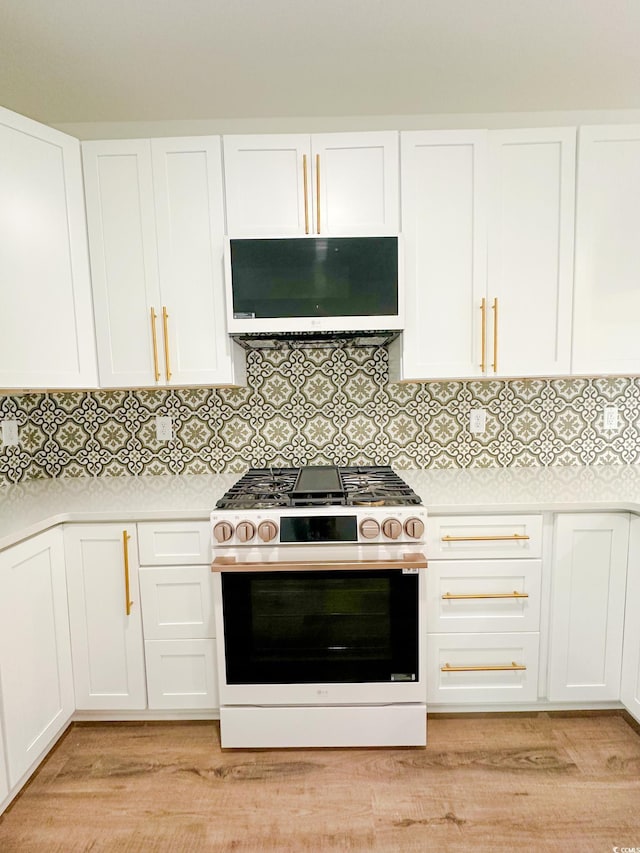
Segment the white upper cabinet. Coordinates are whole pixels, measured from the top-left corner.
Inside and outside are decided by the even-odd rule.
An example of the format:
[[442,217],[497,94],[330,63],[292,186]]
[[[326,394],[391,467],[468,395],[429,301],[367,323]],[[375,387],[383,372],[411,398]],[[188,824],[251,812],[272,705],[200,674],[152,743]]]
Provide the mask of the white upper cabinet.
[[0,107],[0,388],[61,388],[96,386],[95,345],[93,327],[79,141]]
[[561,374],[569,372],[573,241],[575,129],[545,129],[506,131],[424,131],[401,133],[402,229],[405,241],[406,326],[403,340],[394,346],[401,356],[394,378],[413,379]]
[[640,125],[580,128],[578,155],[577,206],[575,269],[574,320],[572,371],[579,374],[610,373],[627,375],[640,372],[640,335],[638,329],[640,305]]
[[231,383],[244,381],[244,357],[230,341],[225,329],[223,271],[223,209],[220,140],[216,137],[87,142],[82,145],[101,387],[118,387]]
[[283,135],[227,136],[223,137],[227,225],[227,233],[233,237],[268,237],[312,234],[341,235],[393,235],[399,232],[399,186],[398,135],[396,131],[383,132]]

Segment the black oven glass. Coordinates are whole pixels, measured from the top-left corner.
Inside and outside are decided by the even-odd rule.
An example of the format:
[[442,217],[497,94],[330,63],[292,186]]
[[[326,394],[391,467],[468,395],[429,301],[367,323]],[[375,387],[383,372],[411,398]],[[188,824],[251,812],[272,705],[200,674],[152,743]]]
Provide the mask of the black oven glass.
[[230,240],[233,307],[234,316],[264,318],[322,317],[398,315],[398,237],[345,237],[317,238],[235,239]]
[[382,570],[222,573],[222,586],[227,684],[345,683],[407,681],[416,680],[418,671],[418,575],[391,569]]
[[312,516],[297,515],[293,516],[280,516],[280,541],[284,543],[342,542],[357,542],[357,521],[356,516]]

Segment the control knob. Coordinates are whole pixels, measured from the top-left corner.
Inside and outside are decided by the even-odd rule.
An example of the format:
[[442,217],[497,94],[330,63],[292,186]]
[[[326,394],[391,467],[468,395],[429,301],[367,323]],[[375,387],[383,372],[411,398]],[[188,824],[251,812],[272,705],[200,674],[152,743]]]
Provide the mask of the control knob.
[[265,542],[269,542],[276,538],[278,532],[278,528],[275,522],[266,520],[260,523],[258,527],[258,534],[261,540]]
[[227,542],[232,538],[234,530],[233,526],[230,522],[224,521],[220,521],[214,525],[213,534],[218,543],[223,543]]
[[364,539],[372,539],[377,537],[380,531],[380,525],[374,518],[364,518],[360,524],[360,533]]
[[387,538],[395,540],[402,534],[402,525],[399,520],[393,518],[382,521],[382,532]]
[[241,542],[248,542],[255,536],[256,530],[255,525],[249,521],[242,521],[236,525],[236,533],[237,539]]
[[416,517],[411,517],[405,522],[404,529],[407,536],[413,539],[419,539],[423,536],[425,528],[422,520]]

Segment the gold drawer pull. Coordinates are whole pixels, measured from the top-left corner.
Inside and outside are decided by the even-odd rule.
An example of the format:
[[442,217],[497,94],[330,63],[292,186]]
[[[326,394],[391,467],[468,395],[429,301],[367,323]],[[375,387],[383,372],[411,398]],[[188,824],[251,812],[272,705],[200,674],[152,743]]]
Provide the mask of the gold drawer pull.
[[162,306],[163,327],[165,358],[165,374],[167,382],[171,379],[172,375],[170,364],[169,341],[169,336],[168,321],[169,315],[166,306]]
[[156,326],[157,315],[152,305],[150,311],[153,355],[154,365],[154,371],[155,381],[158,382],[160,378],[160,372],[158,358],[158,348]]
[[527,535],[514,533],[509,535],[474,536],[454,536],[446,535],[441,537],[441,541],[446,542],[484,541],[514,541],[529,540],[531,536]]
[[321,185],[320,174],[320,154],[316,154],[316,205],[317,221],[316,226],[317,234],[321,234],[321,221],[320,198]]
[[481,365],[481,373],[486,374],[486,299],[484,296],[481,301]]
[[124,572],[125,587],[126,609],[126,615],[130,617],[131,609],[133,603],[130,599],[130,587],[129,564],[128,541],[130,537],[127,530],[123,530],[122,536],[123,538],[123,550]]
[[513,662],[509,665],[481,666],[452,666],[448,663],[441,667],[441,672],[464,672],[517,671],[523,671],[527,669],[526,665],[521,665]]
[[469,594],[456,594],[446,593],[442,595],[442,600],[461,600],[484,599],[524,599],[529,597],[529,593],[522,593],[515,591],[508,593],[491,593]]
[[309,212],[308,189],[307,157],[305,153],[303,156],[303,178],[304,200],[305,233],[305,234],[309,234]]

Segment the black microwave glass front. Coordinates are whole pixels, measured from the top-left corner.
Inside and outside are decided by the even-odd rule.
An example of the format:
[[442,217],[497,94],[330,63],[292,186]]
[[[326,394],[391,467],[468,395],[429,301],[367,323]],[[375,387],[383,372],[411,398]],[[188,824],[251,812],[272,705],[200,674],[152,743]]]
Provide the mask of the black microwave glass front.
[[283,684],[418,681],[418,619],[419,573],[400,569],[344,570],[253,572],[224,572],[221,577],[225,652],[226,680],[228,684]]
[[398,237],[338,237],[230,239],[231,287],[234,319],[331,318],[340,317],[395,316],[399,313],[398,262]]

